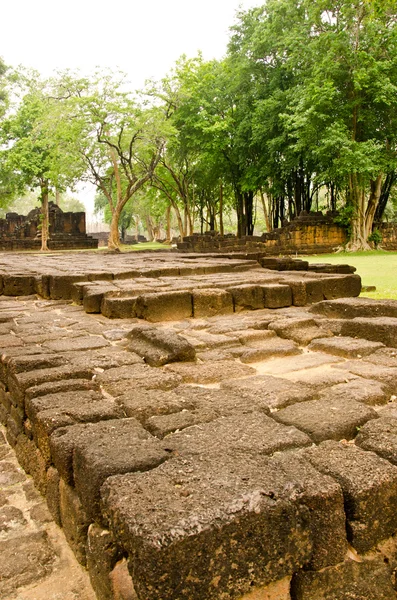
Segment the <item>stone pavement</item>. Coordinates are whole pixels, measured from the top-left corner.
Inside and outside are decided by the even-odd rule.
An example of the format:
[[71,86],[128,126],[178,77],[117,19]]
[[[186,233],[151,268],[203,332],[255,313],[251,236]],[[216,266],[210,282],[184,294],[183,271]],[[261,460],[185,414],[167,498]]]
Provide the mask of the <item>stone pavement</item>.
[[54,522],[48,510],[45,500],[35,487],[33,481],[18,464],[15,453],[5,439],[5,428],[0,425],[0,597],[4,600],[95,600],[95,595],[91,587],[87,572],[80,566],[65,539],[63,532]]
[[[207,287],[197,306],[212,307],[207,314],[151,322],[130,315],[109,319],[102,313],[88,313],[78,303],[79,280],[73,270],[79,260],[83,272],[83,257],[63,262],[64,275],[47,275],[39,258],[34,258],[25,275],[21,261],[1,277],[4,290],[30,291],[30,295],[0,296],[0,420],[5,426],[0,443],[4,544],[0,561],[0,584],[6,599],[93,598],[84,573],[72,561],[65,539],[81,565],[87,567],[98,600],[396,600],[395,574],[397,566],[397,303],[336,296],[357,295],[357,277],[346,271],[316,279],[307,273],[286,272],[284,282],[264,283],[262,277],[280,276],[255,264],[214,261],[220,293],[228,302],[216,302]],[[128,285],[138,285],[138,262],[143,270],[153,258],[113,257],[98,281],[123,272]],[[209,262],[187,258],[188,278],[179,261],[171,278],[178,284],[194,277],[192,270],[209,268]],[[3,433],[46,501],[54,523],[10,452]],[[140,278],[172,286],[159,264],[154,276],[154,264]],[[264,307],[271,291],[278,303],[274,308]],[[47,297],[36,295],[45,280],[49,284]],[[160,300],[150,307],[161,310],[163,296],[157,290],[152,293]],[[87,262],[84,283],[96,265]],[[193,297],[197,284],[188,284],[185,291]],[[134,273],[127,272],[127,261],[135,262]],[[248,283],[236,285],[236,274]],[[56,523],[61,526],[66,538],[61,538]],[[282,302],[288,288],[289,305]]]

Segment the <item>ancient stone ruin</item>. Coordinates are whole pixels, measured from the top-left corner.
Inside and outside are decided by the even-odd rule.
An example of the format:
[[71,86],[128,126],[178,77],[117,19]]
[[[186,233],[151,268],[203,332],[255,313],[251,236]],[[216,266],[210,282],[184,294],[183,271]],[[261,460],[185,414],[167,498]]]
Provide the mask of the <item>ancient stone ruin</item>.
[[[186,252],[215,253],[222,255],[247,253],[251,255],[257,253],[263,256],[306,254],[316,254],[331,253],[341,247],[345,246],[348,241],[347,229],[334,220],[339,214],[330,212],[324,215],[321,211],[310,213],[303,211],[300,215],[282,227],[262,234],[238,238],[233,234],[220,235],[215,231],[210,231],[203,234],[196,233],[185,238],[177,244],[178,252]],[[383,223],[378,227],[382,238],[381,246],[384,250],[397,250],[397,227],[395,223]]]
[[[304,261],[269,259],[254,260],[183,254],[125,254],[117,256],[83,254],[22,257],[5,253],[0,256],[0,381],[0,418],[19,463],[30,474],[79,561],[87,570],[98,600],[357,600],[396,600],[397,532],[397,302],[360,299],[361,280],[350,266],[310,265]],[[59,557],[49,554],[54,539],[42,528],[36,534],[36,554],[23,536],[21,505],[13,507],[2,482],[18,473],[7,458],[6,441],[0,439],[0,502],[8,511],[0,543],[0,574],[0,596],[8,599],[49,597],[24,595],[29,585],[45,586],[59,567]],[[29,563],[15,572],[6,567],[14,556],[29,553]],[[88,599],[77,591],[68,598]]]
[[[51,250],[70,249],[86,249],[98,247],[98,241],[86,234],[85,212],[63,212],[61,208],[51,201],[49,207],[49,238],[48,245]],[[7,213],[5,219],[0,219],[0,250],[36,250],[41,248],[41,208],[35,208],[26,216],[15,213]]]

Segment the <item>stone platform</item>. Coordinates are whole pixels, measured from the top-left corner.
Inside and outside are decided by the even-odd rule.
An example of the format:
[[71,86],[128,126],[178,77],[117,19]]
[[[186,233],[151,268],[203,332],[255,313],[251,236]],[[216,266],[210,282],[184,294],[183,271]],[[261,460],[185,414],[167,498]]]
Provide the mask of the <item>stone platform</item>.
[[[342,265],[333,273],[325,266],[310,270],[300,262],[283,271],[283,261],[261,266],[257,261],[162,255],[73,255],[28,257],[0,255],[3,294],[0,298],[0,419],[19,462],[45,498],[53,521],[47,525],[55,532],[59,524],[79,563],[86,567],[98,600],[396,600],[395,570],[397,566],[397,302],[359,299],[360,278]],[[48,527],[32,524],[29,500],[10,501],[9,486],[25,486],[22,472],[11,460],[4,439],[0,498],[6,510],[3,523],[11,523],[0,542],[0,596],[24,600],[25,587],[33,584],[15,577],[13,544],[19,544],[21,518],[31,524],[33,550],[21,544],[21,554],[43,553],[34,585],[50,590],[57,563]],[[111,298],[127,302],[132,310],[106,316],[103,308]],[[58,596],[65,599],[92,600],[83,574],[79,572],[81,595]],[[101,286],[95,306],[102,312],[87,311],[87,298]],[[46,592],[32,592],[26,599],[53,598]]]

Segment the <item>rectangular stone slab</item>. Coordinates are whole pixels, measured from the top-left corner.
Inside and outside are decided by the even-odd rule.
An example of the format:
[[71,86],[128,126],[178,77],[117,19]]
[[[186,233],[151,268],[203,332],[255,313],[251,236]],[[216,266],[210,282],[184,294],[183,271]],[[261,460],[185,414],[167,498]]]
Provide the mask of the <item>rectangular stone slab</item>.
[[351,444],[331,441],[327,441],[318,446],[303,451],[305,457],[312,463],[315,468],[332,477],[341,485],[344,495],[348,537],[351,543],[358,552],[363,553],[368,551],[381,541],[395,534],[397,530],[397,512],[395,508],[397,501],[397,467],[371,452],[367,452]]
[[171,460],[151,472],[112,477],[102,487],[103,508],[116,537],[129,554],[130,569],[137,594],[143,600],[177,600],[236,598],[260,586],[280,579],[294,571],[310,559],[313,547],[309,523],[309,511],[294,494],[289,478],[278,469],[263,461],[258,462],[246,457],[235,457],[222,454],[215,462],[210,456],[191,461],[183,459]]

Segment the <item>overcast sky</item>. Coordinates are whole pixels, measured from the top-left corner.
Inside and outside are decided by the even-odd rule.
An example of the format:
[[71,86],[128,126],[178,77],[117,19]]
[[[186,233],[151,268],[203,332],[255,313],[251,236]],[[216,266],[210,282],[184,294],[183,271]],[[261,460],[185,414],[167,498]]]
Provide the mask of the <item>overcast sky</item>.
[[[262,0],[66,0],[3,0],[1,8],[0,55],[8,65],[16,67],[21,64],[35,69],[45,76],[51,75],[54,70],[69,68],[88,73],[98,66],[119,68],[129,74],[129,79],[135,89],[142,88],[146,79],[163,77],[183,53],[192,58],[201,50],[205,59],[222,58],[226,52],[230,26],[234,23],[236,13],[240,8],[244,10],[263,4]],[[88,220],[92,219],[94,188],[88,185],[79,187],[75,195],[86,204]]]
[[228,37],[228,28],[233,24],[236,12],[240,6],[243,10],[262,4],[261,0],[73,0],[4,0],[1,10],[0,54],[7,64],[14,66],[21,64],[35,68],[44,75],[49,75],[54,69],[79,68],[85,73],[98,66],[117,67],[128,73],[135,88],[142,87],[145,80],[152,77],[159,78],[166,74],[180,55],[194,56],[201,49],[205,59],[220,58],[225,54]]

